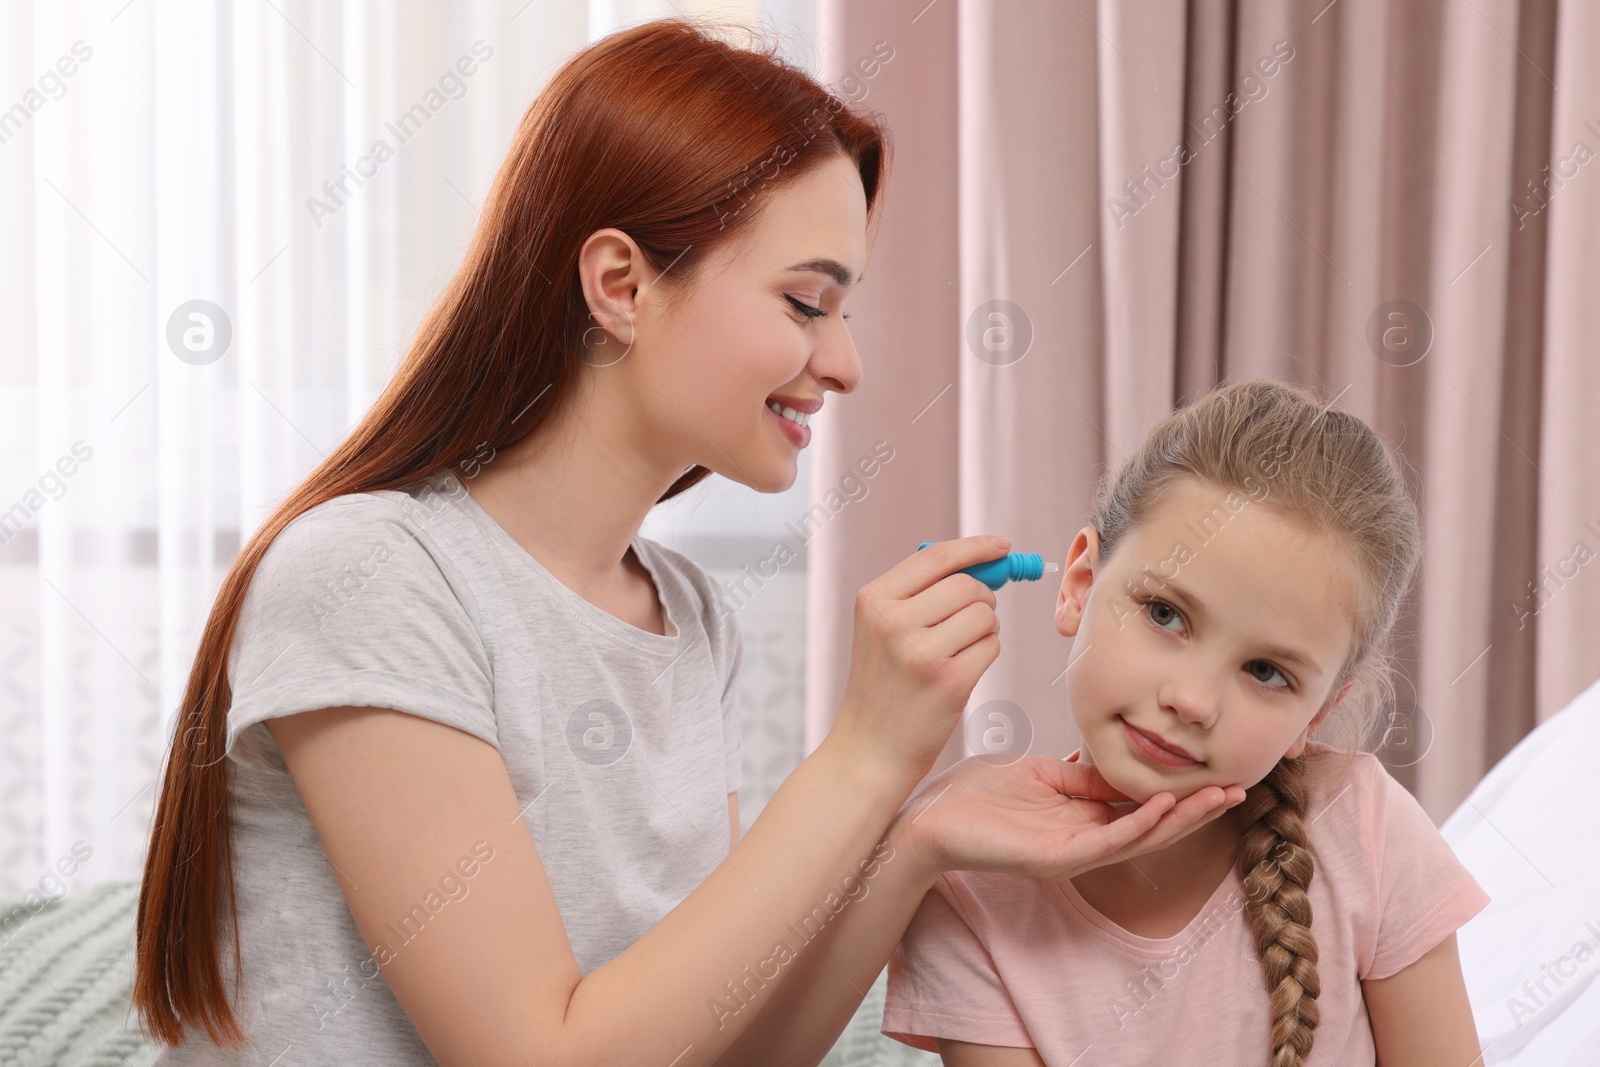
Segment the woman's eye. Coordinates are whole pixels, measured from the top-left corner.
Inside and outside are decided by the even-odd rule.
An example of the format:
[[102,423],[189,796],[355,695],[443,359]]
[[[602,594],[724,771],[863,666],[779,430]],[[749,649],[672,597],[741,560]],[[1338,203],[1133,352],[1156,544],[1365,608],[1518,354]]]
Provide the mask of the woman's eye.
[[811,318],[824,317],[827,313],[820,308],[807,304],[785,293],[785,299],[797,310],[807,317]]
[[[1252,662],[1249,666],[1266,668],[1269,673],[1264,678],[1256,675],[1252,671],[1252,676],[1270,688],[1279,689],[1286,689],[1291,687],[1289,681],[1282,671],[1268,661],[1257,660]],[[1276,675],[1283,680],[1281,685],[1270,684],[1271,675]]]
[[[1152,621],[1159,627],[1166,629],[1168,620],[1182,620],[1182,615],[1171,605],[1157,598],[1150,598],[1144,602]],[[1164,613],[1170,618],[1163,618]]]

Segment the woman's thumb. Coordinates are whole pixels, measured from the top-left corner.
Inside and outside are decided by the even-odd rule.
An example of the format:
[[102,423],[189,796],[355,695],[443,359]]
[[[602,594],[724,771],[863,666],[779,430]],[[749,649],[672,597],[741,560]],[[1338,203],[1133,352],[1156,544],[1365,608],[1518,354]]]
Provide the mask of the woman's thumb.
[[1102,775],[1097,766],[1061,759],[1045,757],[1036,766],[1042,777],[1053,788],[1065,795],[1091,798],[1108,801],[1132,801],[1129,797],[1114,788]]

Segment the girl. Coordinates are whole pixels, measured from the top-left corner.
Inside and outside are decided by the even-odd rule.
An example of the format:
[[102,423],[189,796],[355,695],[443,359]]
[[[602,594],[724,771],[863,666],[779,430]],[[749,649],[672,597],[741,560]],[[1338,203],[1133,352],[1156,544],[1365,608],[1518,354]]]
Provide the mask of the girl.
[[[840,309],[866,266],[868,219],[881,201],[889,154],[886,131],[771,55],[732,48],[682,22],[664,20],[607,37],[567,62],[528,109],[461,265],[375,408],[260,528],[227,575],[201,641],[165,766],[139,904],[134,1002],[169,1064],[604,1064],[817,1063],[843,1029],[929,885],[947,863],[1048,864],[1066,871],[1165,844],[1244,794],[1211,787],[1177,805],[1170,791],[1114,821],[1106,782],[1090,769],[1032,760],[979,791],[956,789],[907,843],[897,811],[951,734],[969,692],[998,652],[993,594],[957,569],[1003,553],[1005,540],[974,536],[929,547],[862,588],[846,689],[832,731],[737,839],[739,631],[705,571],[638,533],[647,511],[715,472],[765,493],[788,488],[826,393],[850,393],[862,371]],[[1050,796],[1043,823],[1015,821],[1005,790]]]
[[1328,407],[1302,387],[1253,379],[1223,387],[1167,417],[1103,488],[1089,522],[1072,543],[1055,614],[1058,632],[1075,638],[1068,676],[1070,706],[1084,745],[1071,759],[1097,767],[1111,785],[1133,799],[1227,783],[1248,787],[1248,801],[1170,847],[1063,877],[947,872],[920,906],[891,964],[883,1032],[941,1055],[950,1067],[1181,1064],[1467,1065],[1479,1054],[1453,933],[1488,902],[1419,806],[1374,757],[1311,742],[1308,736],[1336,712],[1360,732],[1390,691],[1390,635],[1421,553],[1419,520],[1396,454],[1362,420]]

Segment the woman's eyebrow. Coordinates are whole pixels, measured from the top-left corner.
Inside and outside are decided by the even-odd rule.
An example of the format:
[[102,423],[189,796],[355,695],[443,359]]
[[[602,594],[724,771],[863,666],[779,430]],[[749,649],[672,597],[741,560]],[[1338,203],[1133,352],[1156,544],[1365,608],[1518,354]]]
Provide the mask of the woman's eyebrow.
[[842,287],[849,287],[852,283],[853,275],[849,268],[838,261],[830,258],[814,258],[784,269],[789,272],[817,272],[829,275]]

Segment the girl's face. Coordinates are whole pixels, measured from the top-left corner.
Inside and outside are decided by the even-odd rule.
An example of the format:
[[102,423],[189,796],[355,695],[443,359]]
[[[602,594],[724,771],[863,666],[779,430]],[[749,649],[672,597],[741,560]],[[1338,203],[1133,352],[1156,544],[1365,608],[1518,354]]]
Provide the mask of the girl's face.
[[828,392],[849,393],[861,378],[861,365],[840,308],[865,269],[867,220],[864,187],[854,163],[841,155],[782,185],[763,190],[742,210],[759,212],[753,225],[736,239],[712,251],[686,289],[673,289],[670,266],[657,286],[653,269],[624,284],[616,295],[637,301],[625,317],[633,328],[625,357],[607,368],[620,346],[614,337],[586,358],[598,372],[622,371],[620,398],[632,426],[673,478],[694,463],[762,492],[783,491],[796,480],[798,455],[814,430],[771,410],[774,400],[812,420]]
[[1140,803],[1163,790],[1180,800],[1207,785],[1250,787],[1263,779],[1283,756],[1296,756],[1342,694],[1329,691],[1353,644],[1351,568],[1336,541],[1287,521],[1269,507],[1270,482],[1251,495],[1226,492],[1190,478],[1175,484],[1143,524],[1126,532],[1109,560],[1101,558],[1094,528],[1081,530],[1070,549],[1055,615],[1058,633],[1076,638],[1066,676],[1071,710],[1083,740],[1082,760],[1094,764],[1113,786]]

